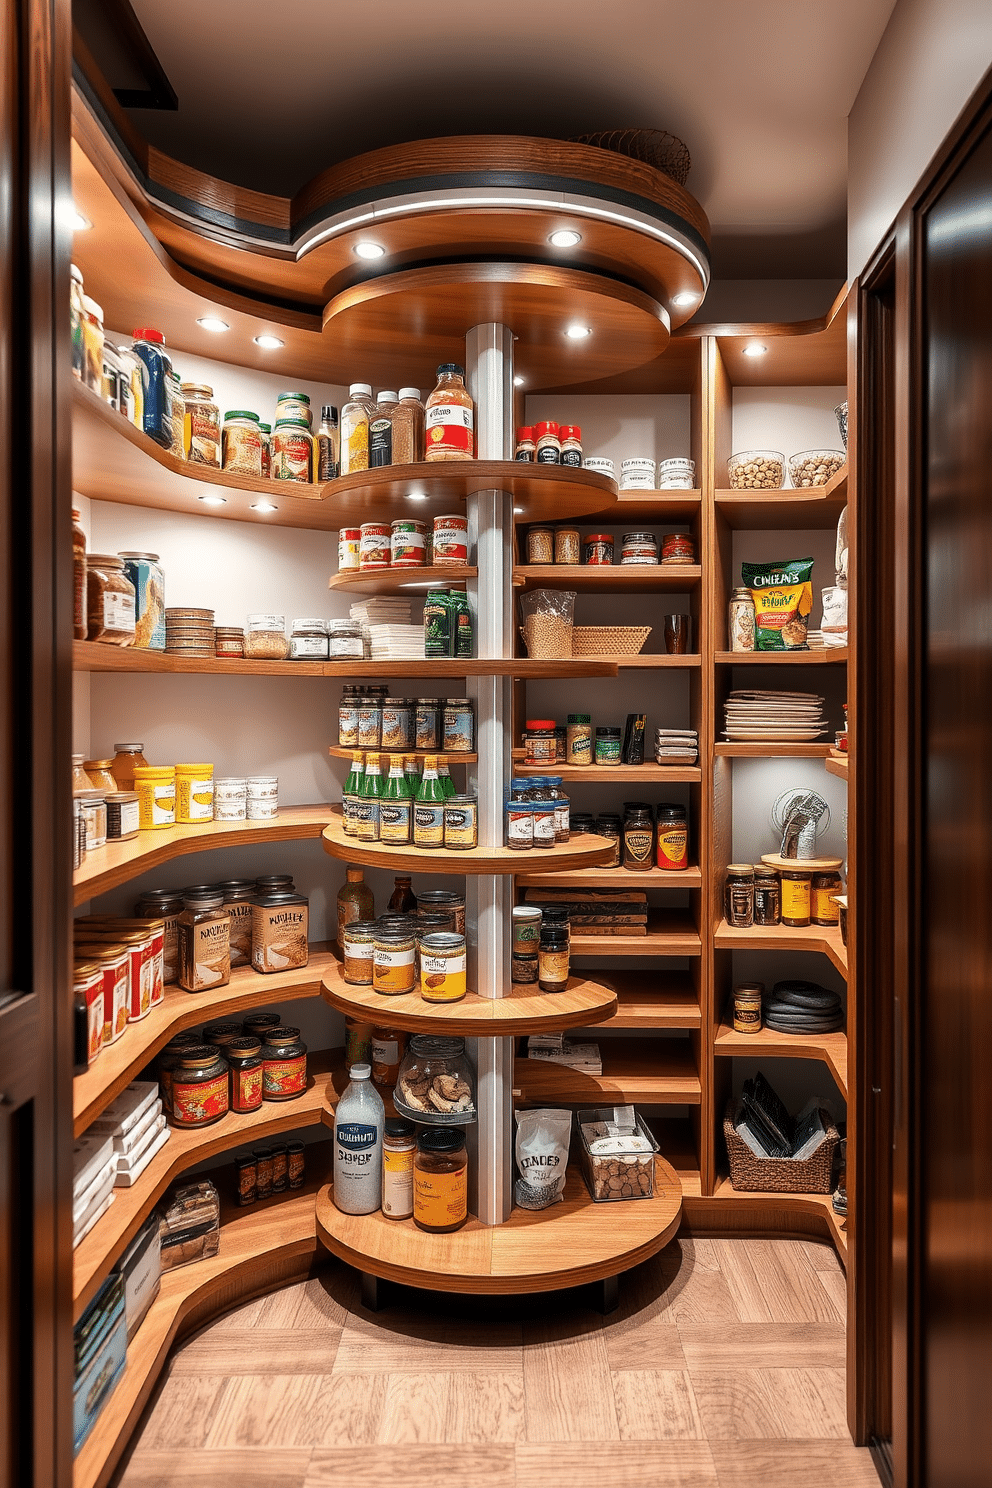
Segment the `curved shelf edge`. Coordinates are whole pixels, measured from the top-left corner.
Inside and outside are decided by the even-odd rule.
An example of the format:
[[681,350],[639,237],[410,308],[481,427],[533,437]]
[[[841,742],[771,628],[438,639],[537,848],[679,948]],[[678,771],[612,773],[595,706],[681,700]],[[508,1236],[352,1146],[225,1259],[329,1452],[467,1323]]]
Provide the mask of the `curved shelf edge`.
[[349,1016],[386,1022],[412,1032],[429,1032],[476,1037],[490,1035],[502,1037],[597,1024],[609,1021],[617,1009],[616,991],[580,977],[571,977],[564,993],[548,994],[515,984],[508,997],[490,1000],[472,992],[455,1004],[436,1004],[425,1001],[418,992],[396,996],[383,996],[367,986],[355,986],[344,981],[340,963],[335,963],[323,977],[322,995],[329,1004]]
[[362,1272],[422,1289],[481,1294],[524,1294],[571,1287],[619,1274],[649,1258],[666,1245],[679,1229],[684,1195],[678,1177],[664,1158],[656,1157],[656,1198],[622,1202],[623,1216],[615,1212],[621,1205],[593,1202],[577,1169],[569,1167],[563,1203],[542,1211],[513,1210],[506,1224],[487,1228],[472,1216],[464,1228],[450,1235],[429,1235],[417,1229],[411,1220],[393,1222],[379,1213],[362,1216],[345,1215],[335,1207],[329,1186],[319,1190],[316,1203],[317,1238],[326,1249]]
[[[364,843],[344,833],[341,806],[332,807],[331,820],[322,833],[324,850],[331,856],[352,864],[393,870],[458,875],[502,874],[511,875],[520,870],[522,853],[505,847],[459,851],[440,848],[420,849],[411,844]],[[609,839],[587,835],[571,843],[548,849],[534,850],[528,856],[534,859],[532,873],[545,869],[550,873],[569,869],[599,866],[612,860],[614,848]]]
[[[435,757],[443,758],[448,766],[476,764],[479,756],[475,753],[457,751],[447,752],[435,750],[397,750],[396,753],[402,753],[407,758],[415,758],[421,765],[429,753]],[[336,746],[330,745],[327,753],[332,757],[351,761],[356,751],[356,747]],[[380,753],[390,754],[389,748],[380,748]]]
[[712,1196],[686,1196],[683,1205],[683,1225],[690,1235],[747,1235],[757,1238],[779,1238],[797,1236],[824,1238],[832,1243],[842,1265],[846,1271],[849,1239],[845,1218],[833,1212],[830,1194],[800,1194],[735,1191],[727,1178],[722,1178]]
[[718,1029],[714,1044],[715,1055],[727,1057],[774,1058],[795,1058],[825,1062],[842,1095],[847,1098],[847,1039],[844,1031],[817,1035],[787,1034],[763,1027],[757,1034],[739,1034],[723,1023]]
[[331,575],[328,581],[329,591],[398,595],[410,590],[458,586],[478,577],[478,567],[462,564],[448,566],[392,567],[376,570],[344,570]]
[[824,954],[846,981],[848,973],[847,949],[843,943],[839,928],[816,926],[793,928],[787,926],[736,928],[729,926],[724,920],[715,930],[715,949],[814,951]]

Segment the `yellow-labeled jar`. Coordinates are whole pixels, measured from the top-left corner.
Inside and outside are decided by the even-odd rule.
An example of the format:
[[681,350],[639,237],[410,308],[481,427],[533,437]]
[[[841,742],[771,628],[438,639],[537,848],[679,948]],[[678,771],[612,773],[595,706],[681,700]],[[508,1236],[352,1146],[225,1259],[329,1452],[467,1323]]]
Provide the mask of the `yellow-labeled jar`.
[[467,1157],[464,1134],[457,1129],[448,1127],[429,1127],[418,1135],[414,1174],[414,1222],[417,1227],[430,1233],[449,1233],[462,1227],[467,1220]]
[[811,917],[811,875],[809,871],[790,869],[783,869],[781,875],[781,924],[797,928],[809,926]]
[[439,933],[422,936],[420,947],[421,994],[425,1001],[439,1003],[456,1002],[466,996],[466,942],[464,934]]
[[373,988],[376,992],[387,995],[401,995],[413,991],[415,980],[415,938],[412,932],[405,931],[377,930],[373,942]]
[[176,770],[174,766],[135,766],[135,787],[139,800],[139,824],[141,830],[167,828],[175,825]]
[[177,823],[191,824],[207,822],[213,820],[213,777],[214,767],[212,763],[180,763],[175,766],[175,819]]

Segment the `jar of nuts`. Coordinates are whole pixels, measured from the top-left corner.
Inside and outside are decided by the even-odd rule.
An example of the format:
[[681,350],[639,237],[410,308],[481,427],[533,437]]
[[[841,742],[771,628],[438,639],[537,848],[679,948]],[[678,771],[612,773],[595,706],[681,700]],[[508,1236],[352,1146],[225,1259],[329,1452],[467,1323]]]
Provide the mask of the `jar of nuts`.
[[847,459],[844,450],[820,449],[805,451],[792,455],[789,460],[789,466],[792,485],[796,488],[806,488],[823,486],[841,469]]
[[729,484],[732,489],[781,489],[784,478],[784,458],[781,453],[767,450],[753,450],[735,454],[728,461]]
[[653,1197],[655,1160],[658,1145],[644,1121],[631,1106],[583,1109],[577,1112],[582,1169],[591,1195],[596,1202]]

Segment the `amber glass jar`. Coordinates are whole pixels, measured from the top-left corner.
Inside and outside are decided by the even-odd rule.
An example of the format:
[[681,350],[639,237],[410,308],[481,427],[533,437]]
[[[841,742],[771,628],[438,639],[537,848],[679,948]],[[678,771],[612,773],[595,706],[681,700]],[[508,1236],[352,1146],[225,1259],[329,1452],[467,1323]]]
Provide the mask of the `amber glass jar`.
[[78,509],[72,508],[72,541],[74,590],[73,613],[73,635],[76,640],[87,640],[87,582],[86,541],[85,534],[81,526],[81,514]]
[[226,1114],[229,1108],[227,1063],[218,1050],[210,1045],[195,1045],[180,1053],[172,1073],[170,1122],[177,1127],[196,1128],[212,1125]]
[[456,1231],[464,1225],[467,1219],[468,1161],[463,1131],[447,1127],[433,1127],[422,1131],[418,1137],[414,1171],[414,1221],[418,1228],[429,1233],[441,1234]]
[[840,910],[833,896],[842,893],[842,881],[837,871],[824,871],[813,874],[811,884],[811,923],[821,926],[835,926],[839,924]]
[[371,1062],[373,1083],[391,1091],[397,1082],[399,1068],[404,1056],[406,1044],[406,1034],[402,1029],[386,1026],[377,1026],[372,1029],[371,1042]]
[[252,1037],[238,1036],[228,1041],[223,1051],[229,1067],[229,1104],[232,1111],[242,1113],[257,1110],[262,1106],[262,1077],[263,1065],[260,1040]]
[[117,793],[119,787],[111,771],[112,761],[108,759],[93,759],[83,761],[83,767],[92,784],[92,788],[98,790],[102,793]]
[[781,871],[781,924],[796,928],[806,927],[810,925],[810,911],[811,897],[810,886],[811,872],[789,868]]
[[134,772],[136,767],[147,767],[148,763],[143,754],[143,743],[127,742],[114,744],[115,755],[109,766],[110,773],[115,783],[112,789],[119,792],[133,792],[135,788],[135,776]]
[[115,555],[88,554],[87,561],[87,640],[128,647],[134,644],[136,616],[135,588],[125,573],[123,560]]

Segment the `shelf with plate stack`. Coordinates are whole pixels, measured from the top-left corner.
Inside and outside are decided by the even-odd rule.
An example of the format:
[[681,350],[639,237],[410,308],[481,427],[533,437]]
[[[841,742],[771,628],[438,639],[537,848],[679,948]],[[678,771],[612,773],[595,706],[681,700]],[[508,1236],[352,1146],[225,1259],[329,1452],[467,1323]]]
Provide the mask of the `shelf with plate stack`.
[[810,758],[823,759],[829,768],[830,746],[824,743],[808,742],[793,743],[778,740],[756,741],[732,741],[720,740],[714,744],[714,755],[735,758]]
[[632,593],[685,592],[699,585],[702,570],[698,564],[568,565],[564,564],[520,565],[513,569],[513,582],[515,587],[525,592],[533,588],[561,587],[578,592],[599,593]]
[[716,489],[715,496],[717,514],[725,519],[730,527],[737,530],[822,530],[835,529],[848,499],[848,469],[846,463],[823,487],[775,490]]
[[128,1024],[121,1038],[105,1047],[87,1070],[73,1078],[74,1136],[79,1137],[173,1036],[184,1029],[271,1004],[320,996],[323,977],[337,963],[329,941],[310,944],[307,967],[263,975],[247,967],[235,968],[227,985],[192,995],[177,985],[165,986],[163,1001],[153,1007],[144,1019]]

